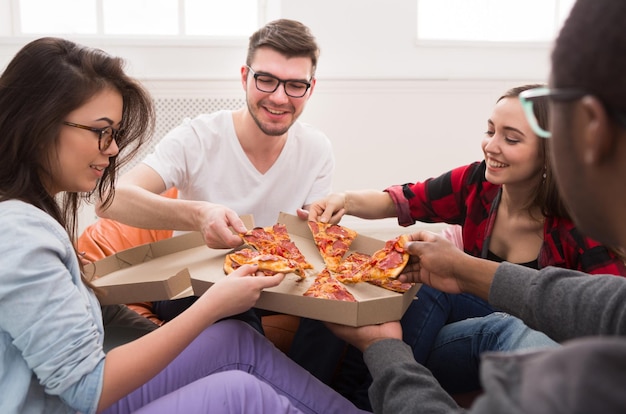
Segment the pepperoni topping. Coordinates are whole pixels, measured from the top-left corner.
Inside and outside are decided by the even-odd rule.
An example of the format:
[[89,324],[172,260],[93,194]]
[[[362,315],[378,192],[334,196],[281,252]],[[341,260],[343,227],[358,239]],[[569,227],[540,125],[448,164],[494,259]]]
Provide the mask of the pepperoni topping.
[[403,258],[401,254],[395,251],[391,251],[384,258],[377,263],[377,267],[378,267],[384,270],[389,269],[395,268],[403,262]]

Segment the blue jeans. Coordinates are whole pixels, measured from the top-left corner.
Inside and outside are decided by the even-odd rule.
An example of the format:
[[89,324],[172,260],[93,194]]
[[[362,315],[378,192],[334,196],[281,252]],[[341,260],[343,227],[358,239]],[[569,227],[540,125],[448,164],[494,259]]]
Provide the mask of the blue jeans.
[[444,389],[451,393],[461,393],[480,389],[479,374],[480,357],[484,352],[497,351],[512,351],[542,347],[558,347],[557,343],[541,332],[530,329],[519,319],[503,312],[495,312],[484,317],[472,318],[449,324],[443,327],[436,338],[424,365],[431,370]]
[[421,364],[425,364],[435,340],[442,328],[448,324],[470,318],[485,316],[496,311],[487,302],[475,296],[468,294],[450,294],[442,292],[423,284],[417,294],[417,299],[411,303],[401,320],[403,332],[403,340],[412,348],[416,361]]

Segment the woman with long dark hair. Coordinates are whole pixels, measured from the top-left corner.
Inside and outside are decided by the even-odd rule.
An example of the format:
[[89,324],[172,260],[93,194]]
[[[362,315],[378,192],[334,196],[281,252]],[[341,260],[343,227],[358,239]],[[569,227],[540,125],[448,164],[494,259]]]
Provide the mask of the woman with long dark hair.
[[252,308],[262,289],[280,284],[285,275],[256,277],[255,266],[246,265],[215,284],[179,317],[136,340],[103,352],[103,325],[100,305],[92,289],[82,279],[82,265],[74,246],[78,201],[93,194],[108,201],[114,195],[116,171],[149,137],[155,119],[151,99],[141,85],[124,73],[122,60],[100,51],[57,38],[41,38],[26,45],[15,56],[0,77],[0,225],[3,233],[0,246],[0,413],[10,413],[176,412],[241,412],[252,405],[255,412],[358,412],[352,404],[312,377],[280,352],[266,339],[243,322],[220,319]]

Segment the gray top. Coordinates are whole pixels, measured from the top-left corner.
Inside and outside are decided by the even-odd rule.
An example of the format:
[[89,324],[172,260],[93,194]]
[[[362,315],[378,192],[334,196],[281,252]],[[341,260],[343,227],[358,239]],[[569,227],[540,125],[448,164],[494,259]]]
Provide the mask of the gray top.
[[[540,351],[484,355],[481,367],[481,380],[485,391],[468,412],[475,413],[626,413],[626,395],[623,391],[623,385],[626,381],[626,338],[604,336],[566,342],[563,347]],[[593,276],[567,269],[548,267],[538,271],[504,262],[498,268],[491,288],[489,300],[492,305],[524,320],[530,327],[544,332],[557,341],[592,335],[622,335],[626,330],[626,278],[611,275]],[[369,391],[374,413],[445,413],[464,412],[438,384],[427,369],[416,363],[410,348],[400,340],[388,339],[375,343],[366,350],[364,357],[374,379]]]

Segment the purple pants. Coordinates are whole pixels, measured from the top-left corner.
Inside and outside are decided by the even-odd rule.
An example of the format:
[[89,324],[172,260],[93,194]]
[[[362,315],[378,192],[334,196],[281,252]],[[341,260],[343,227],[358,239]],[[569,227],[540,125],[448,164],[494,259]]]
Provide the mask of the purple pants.
[[194,340],[185,350],[154,378],[107,409],[105,413],[202,413],[239,413],[248,412],[277,414],[282,413],[363,413],[347,400],[311,375],[275,347],[272,343],[245,323],[235,320],[224,320],[209,327]]

